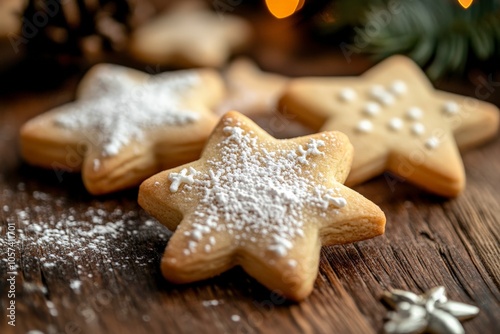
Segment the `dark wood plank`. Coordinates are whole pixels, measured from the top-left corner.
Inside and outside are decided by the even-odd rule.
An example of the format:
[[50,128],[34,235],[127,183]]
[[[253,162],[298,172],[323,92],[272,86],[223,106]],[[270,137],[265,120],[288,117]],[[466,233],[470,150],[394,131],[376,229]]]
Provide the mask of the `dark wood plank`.
[[[482,311],[476,318],[465,323],[467,333],[496,333],[500,327],[500,265],[499,260],[500,138],[478,149],[464,154],[468,183],[465,193],[456,199],[447,201],[424,193],[404,182],[389,183],[382,177],[355,188],[381,206],[388,218],[387,233],[382,237],[350,245],[323,248],[319,274],[313,294],[303,304],[290,303],[260,285],[238,268],[208,281],[185,286],[175,286],[163,280],[159,271],[159,262],[170,233],[141,211],[136,202],[136,190],[96,198],[86,194],[78,175],[65,174],[60,182],[53,171],[45,171],[22,164],[17,147],[19,126],[28,118],[71,99],[73,95],[74,82],[59,90],[40,94],[26,94],[0,100],[0,237],[4,241],[9,222],[16,225],[19,244],[16,260],[18,274],[16,282],[16,329],[6,325],[7,289],[7,262],[0,260],[1,333],[25,333],[31,330],[54,333],[235,332],[239,333],[272,332],[365,333],[381,332],[386,309],[380,301],[382,291],[393,287],[420,292],[437,285],[445,285],[451,299],[477,305]],[[1,243],[2,260],[7,252]]]

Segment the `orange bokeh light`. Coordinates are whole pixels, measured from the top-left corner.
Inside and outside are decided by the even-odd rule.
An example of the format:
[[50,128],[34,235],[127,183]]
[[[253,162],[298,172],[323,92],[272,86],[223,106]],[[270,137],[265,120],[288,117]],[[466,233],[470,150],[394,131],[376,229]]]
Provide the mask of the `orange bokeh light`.
[[472,4],[473,0],[458,0],[459,4],[465,9],[466,9]]
[[266,4],[268,8],[272,15],[279,19],[285,18],[290,16],[297,11],[301,9],[304,4],[304,0],[265,0]]

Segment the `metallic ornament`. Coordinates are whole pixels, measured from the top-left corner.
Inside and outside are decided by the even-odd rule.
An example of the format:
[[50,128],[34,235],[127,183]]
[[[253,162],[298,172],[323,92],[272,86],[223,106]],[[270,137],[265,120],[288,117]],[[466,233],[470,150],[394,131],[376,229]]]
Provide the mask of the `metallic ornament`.
[[464,330],[460,322],[471,318],[475,316],[479,313],[479,308],[474,306],[458,302],[450,301],[446,298],[445,289],[442,285],[431,289],[422,295],[418,295],[411,292],[400,290],[393,290],[389,292],[384,292],[383,299],[395,310],[388,313],[388,320],[384,327],[385,332],[389,334],[404,334],[425,333],[423,332],[438,334],[463,334]]

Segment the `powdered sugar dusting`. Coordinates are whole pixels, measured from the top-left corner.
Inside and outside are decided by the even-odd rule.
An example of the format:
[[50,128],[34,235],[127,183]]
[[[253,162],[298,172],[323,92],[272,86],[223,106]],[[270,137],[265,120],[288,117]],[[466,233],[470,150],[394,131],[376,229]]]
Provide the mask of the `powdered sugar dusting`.
[[298,147],[298,151],[300,155],[297,159],[300,163],[304,164],[308,164],[307,156],[312,155],[324,155],[324,153],[319,150],[319,148],[325,146],[325,145],[324,141],[320,140],[315,140],[311,139],[309,143],[307,144],[307,148],[305,149],[301,146]]
[[71,290],[72,288],[76,293],[80,293],[80,290],[82,283],[80,280],[72,280],[70,283]]
[[173,182],[171,184],[170,187],[170,191],[172,192],[176,192],[183,183],[189,184],[193,184],[194,180],[193,177],[196,172],[192,166],[189,170],[190,175],[186,174],[189,172],[188,171],[187,169],[182,169],[180,173],[171,173],[169,176],[169,180]]
[[[275,151],[268,151],[257,139],[252,132],[245,131],[239,123],[234,123],[231,119],[227,119],[223,131],[227,137],[218,145],[219,157],[207,161],[209,171],[203,172],[191,168],[188,176],[187,169],[169,175],[171,191],[184,193],[188,201],[193,201],[192,194],[200,194],[201,198],[194,211],[194,220],[190,229],[184,232],[189,240],[183,253],[187,255],[199,251],[209,252],[217,243],[212,233],[224,231],[234,236],[234,240],[240,245],[258,242],[264,238],[267,243],[267,249],[278,256],[286,256],[293,246],[293,240],[304,236],[304,211],[313,212],[324,217],[328,211],[334,214],[348,204],[338,189],[329,189],[313,180],[316,176],[323,178],[320,172],[316,170],[316,164],[311,161],[311,157],[326,154],[320,150],[326,145],[324,140],[310,139],[307,145],[298,146],[294,149],[279,149]],[[180,177],[189,178],[184,186],[177,184]]]
[[[43,222],[36,219],[41,209],[34,209],[26,208],[22,210],[16,210],[14,215],[8,218],[7,221],[18,221],[19,227],[16,232],[18,246],[22,246],[25,252],[32,250],[43,249],[48,255],[39,258],[40,264],[46,268],[52,268],[68,261],[79,260],[82,254],[89,251],[105,258],[113,252],[120,251],[120,249],[109,249],[110,240],[112,240],[129,235],[137,235],[141,231],[145,231],[152,228],[150,224],[141,225],[130,219],[136,216],[135,212],[126,213],[116,210],[110,214],[103,210],[88,208],[85,214],[88,218],[84,220],[78,220],[70,213],[53,216]],[[71,283],[71,288],[78,289],[80,285],[77,280]],[[162,228],[163,236],[166,240],[169,232]],[[4,236],[0,236],[0,246],[6,243]],[[111,222],[109,217],[114,217]],[[155,223],[154,225],[161,227]]]
[[[97,79],[96,87],[90,88],[90,98],[78,100],[71,105],[71,109],[58,115],[55,121],[58,126],[86,133],[90,132],[94,136],[98,137],[102,145],[102,155],[111,156],[118,154],[120,150],[134,140],[142,140],[147,129],[167,125],[183,125],[196,121],[199,116],[196,112],[185,110],[180,101],[182,95],[199,81],[199,77],[195,71],[184,71],[171,74],[164,74],[153,76],[144,83],[135,82],[126,74],[127,69],[114,66],[107,71],[103,71]],[[98,166],[93,166],[97,170]]]
[[[5,226],[0,225],[0,248],[12,248],[16,258],[14,267],[7,263],[7,256],[0,263],[0,271],[29,272],[38,268],[46,272],[64,272],[68,279],[68,287],[78,294],[86,279],[92,281],[92,273],[96,273],[95,267],[101,267],[99,271],[150,266],[155,262],[156,250],[151,248],[151,255],[145,256],[146,252],[129,252],[132,248],[137,246],[141,239],[146,240],[166,241],[171,232],[150,217],[145,217],[134,211],[123,212],[119,207],[111,211],[106,210],[98,204],[95,206],[72,208],[64,198],[55,198],[44,192],[36,191],[32,193],[22,192],[13,192],[5,189],[0,194],[0,201],[7,200],[18,203],[25,203],[30,196],[30,207],[24,207],[19,204],[12,206],[9,212],[0,213],[0,218],[6,222]],[[34,289],[29,281],[25,281],[23,290]]]

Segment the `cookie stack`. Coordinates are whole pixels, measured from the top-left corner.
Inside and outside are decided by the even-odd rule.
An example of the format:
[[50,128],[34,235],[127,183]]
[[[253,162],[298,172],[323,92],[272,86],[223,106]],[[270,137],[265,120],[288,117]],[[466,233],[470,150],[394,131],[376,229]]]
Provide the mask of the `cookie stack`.
[[[170,13],[136,32],[130,49],[142,60],[179,66],[204,66],[200,69],[191,69],[151,75],[118,65],[102,64],[92,67],[79,86],[76,100],[32,119],[21,130],[22,155],[31,164],[52,169],[58,173],[81,172],[84,184],[90,193],[100,195],[140,185],[139,204],[174,232],[165,250],[161,265],[164,278],[177,283],[187,283],[215,276],[238,265],[265,286],[293,300],[302,300],[311,293],[317,273],[321,247],[363,240],[384,234],[385,216],[378,206],[350,188],[387,171],[428,191],[446,197],[458,196],[465,186],[465,174],[459,151],[482,143],[495,135],[498,128],[498,110],[493,105],[474,99],[435,90],[419,68],[408,59],[398,56],[388,59],[359,77],[290,78],[260,71],[250,60],[238,59],[222,71],[213,68],[224,64],[231,54],[249,41],[248,25],[239,19],[212,20],[216,14],[197,10]],[[192,19],[201,20],[216,31],[205,44],[192,42],[201,32],[175,28]],[[268,133],[279,134],[277,139]]]

